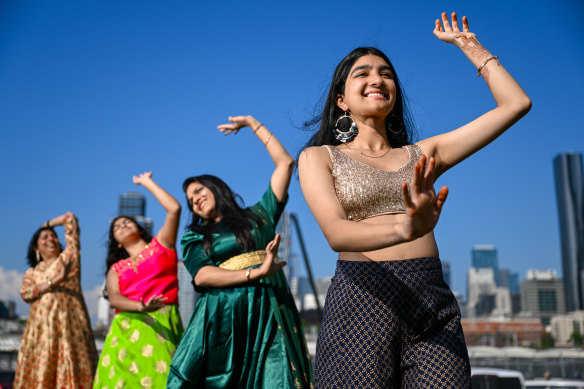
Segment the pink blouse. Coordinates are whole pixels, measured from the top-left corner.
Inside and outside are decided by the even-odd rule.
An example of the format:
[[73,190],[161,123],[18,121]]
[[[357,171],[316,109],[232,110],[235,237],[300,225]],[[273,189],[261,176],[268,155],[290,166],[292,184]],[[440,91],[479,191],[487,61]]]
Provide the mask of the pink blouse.
[[111,266],[118,275],[119,281],[120,293],[127,298],[137,301],[143,300],[145,302],[154,296],[160,295],[167,298],[165,304],[178,304],[177,254],[175,250],[169,249],[161,245],[155,236],[150,243],[146,246],[134,261],[128,258],[120,260]]

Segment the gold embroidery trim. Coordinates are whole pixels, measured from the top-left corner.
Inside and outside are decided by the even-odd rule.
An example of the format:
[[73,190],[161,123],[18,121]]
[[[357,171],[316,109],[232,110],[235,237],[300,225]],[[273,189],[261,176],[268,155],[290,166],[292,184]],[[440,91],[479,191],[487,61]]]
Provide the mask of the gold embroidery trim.
[[[238,255],[230,258],[219,264],[219,267],[224,269],[231,270],[236,270],[245,269],[254,266],[262,264],[266,256],[266,250],[258,250],[256,251],[250,252]],[[277,257],[275,260],[276,264],[278,262]]]

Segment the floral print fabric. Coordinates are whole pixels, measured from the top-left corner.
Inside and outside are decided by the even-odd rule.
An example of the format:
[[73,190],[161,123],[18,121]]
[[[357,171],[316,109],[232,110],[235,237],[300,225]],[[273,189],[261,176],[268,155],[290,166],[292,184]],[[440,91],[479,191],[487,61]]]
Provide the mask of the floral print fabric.
[[[97,354],[88,313],[82,293],[80,282],[80,260],[79,231],[77,219],[74,215],[69,213],[65,220],[65,235],[66,247],[56,259],[38,263],[36,267],[28,269],[24,275],[21,291],[22,298],[30,304],[30,313],[23,335],[17,361],[17,367],[15,375],[14,388],[91,388],[97,361]],[[72,276],[54,287],[52,291],[40,294],[38,285],[55,276],[66,263],[71,263]]]

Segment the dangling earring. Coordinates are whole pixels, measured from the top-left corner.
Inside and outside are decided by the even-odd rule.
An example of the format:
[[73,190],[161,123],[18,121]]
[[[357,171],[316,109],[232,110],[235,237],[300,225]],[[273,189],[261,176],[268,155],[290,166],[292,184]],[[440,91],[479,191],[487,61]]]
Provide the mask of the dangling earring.
[[37,263],[41,261],[41,257],[39,251],[36,251],[36,257]]
[[405,133],[402,126],[398,126],[401,128],[398,131],[394,130],[390,121],[393,118],[399,122],[399,118],[398,117],[391,114],[388,121],[387,122],[387,128],[390,134],[390,137],[395,140],[402,140],[404,137]]
[[345,143],[353,139],[358,133],[358,129],[356,124],[350,116],[349,116],[345,110],[345,114],[338,119],[333,130],[336,139],[343,143]]

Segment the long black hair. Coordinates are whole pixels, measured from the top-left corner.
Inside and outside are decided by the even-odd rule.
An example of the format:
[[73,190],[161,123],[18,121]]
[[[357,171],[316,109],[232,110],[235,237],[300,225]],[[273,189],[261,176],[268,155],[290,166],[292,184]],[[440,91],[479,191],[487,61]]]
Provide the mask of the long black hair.
[[116,221],[122,218],[128,219],[136,225],[140,235],[143,240],[148,243],[152,240],[152,235],[132,217],[126,216],[118,216],[112,220],[109,230],[108,237],[107,247],[106,264],[106,276],[111,266],[121,259],[127,258],[130,256],[123,246],[115,239],[114,234],[114,225]]
[[[262,224],[261,218],[252,212],[239,205],[238,202],[244,203],[240,196],[234,193],[228,185],[222,180],[215,176],[206,174],[187,178],[183,183],[183,190],[185,194],[189,185],[196,182],[204,186],[211,191],[215,199],[215,211],[217,215],[221,217],[221,221],[235,234],[237,243],[244,251],[250,251],[256,249],[254,240],[251,234],[251,229],[253,228],[252,221],[258,226]],[[204,250],[208,255],[212,255],[212,234],[215,224],[213,221],[204,219],[192,211],[192,206],[187,197],[187,202],[193,219],[186,229],[204,235],[203,244]]]
[[396,100],[392,111],[386,118],[386,133],[392,147],[399,147],[411,144],[415,135],[415,126],[409,109],[407,105],[407,100],[393,65],[387,56],[377,48],[371,47],[359,47],[348,54],[337,66],[333,75],[328,93],[321,113],[316,114],[311,120],[305,122],[303,127],[307,129],[317,129],[316,133],[312,136],[302,149],[312,146],[331,145],[338,145],[342,143],[334,137],[333,129],[338,118],[344,115],[344,111],[337,106],[336,101],[337,95],[344,95],[346,82],[351,68],[360,57],[370,54],[380,57],[387,63],[391,70],[396,87]]
[[[38,246],[38,240],[42,232],[46,230],[50,231],[57,236],[57,235],[53,227],[42,227],[37,229],[33,235],[28,246],[27,255],[27,261],[30,267],[34,268],[39,262],[43,260],[41,256],[38,262],[37,259],[36,253]],[[60,242],[59,242],[60,251],[64,250]]]

